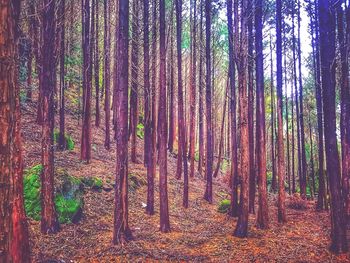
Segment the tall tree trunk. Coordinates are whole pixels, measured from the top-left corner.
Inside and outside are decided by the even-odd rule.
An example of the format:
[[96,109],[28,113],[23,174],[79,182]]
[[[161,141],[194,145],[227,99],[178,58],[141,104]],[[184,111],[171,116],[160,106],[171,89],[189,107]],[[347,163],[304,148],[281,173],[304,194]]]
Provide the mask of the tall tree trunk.
[[104,55],[104,76],[105,102],[104,108],[105,114],[105,140],[104,145],[107,150],[111,149],[110,148],[110,114],[111,110],[110,103],[110,69],[111,39],[110,20],[109,22],[110,16],[110,11],[111,7],[109,5],[109,0],[104,0]]
[[327,205],[326,191],[324,169],[324,140],[323,117],[323,104],[322,99],[321,76],[320,51],[319,29],[318,0],[314,0],[315,16],[315,41],[314,39],[315,47],[314,51],[315,63],[315,93],[316,101],[317,117],[318,139],[318,166],[319,184],[317,205],[316,206],[317,210],[321,210],[326,209]]
[[279,189],[278,196],[278,222],[282,223],[286,222],[285,195],[285,166],[284,151],[283,128],[283,93],[282,88],[283,84],[282,63],[282,4],[281,0],[276,0],[276,40],[277,80],[276,91],[277,89],[277,121],[278,125],[277,142],[278,166],[277,168]]
[[147,203],[146,212],[150,215],[154,215],[154,179],[153,166],[155,166],[155,162],[153,160],[154,151],[154,147],[152,141],[152,106],[151,102],[150,73],[149,43],[149,0],[143,0],[143,8],[144,12],[143,19],[143,24],[144,40],[143,44],[144,50],[144,89],[145,121],[144,119],[145,127],[145,150],[147,147],[148,150],[145,157],[147,170]]
[[132,45],[131,50],[132,48],[131,57],[131,81],[130,104],[130,115],[129,128],[131,136],[131,161],[135,163],[136,161],[136,151],[137,145],[136,136],[138,121],[138,75],[139,53],[139,45],[138,41],[139,33],[139,0],[134,0],[132,6]]
[[[236,103],[235,70],[235,65],[236,55],[235,50],[236,44],[233,26],[232,11],[233,5],[231,0],[227,0],[228,31],[229,35],[229,61],[230,93],[231,99],[230,97],[231,128],[231,165],[231,174],[230,178],[231,194],[231,200],[229,212],[230,216],[238,216],[238,191],[237,187],[238,175],[238,168],[237,145],[236,120]],[[237,18],[235,14],[235,22]]]
[[51,233],[55,233],[59,231],[59,225],[54,202],[54,149],[53,145],[54,113],[54,87],[56,82],[55,75],[56,66],[55,55],[55,44],[56,38],[55,34],[56,30],[55,11],[55,0],[44,0],[43,20],[43,44],[41,50],[41,54],[44,59],[41,60],[42,66],[40,81],[42,81],[42,108],[43,112],[42,133],[42,160],[43,170],[41,176],[41,232],[46,234]]
[[190,94],[190,140],[189,144],[190,144],[189,148],[190,168],[190,177],[194,177],[194,164],[195,150],[195,146],[196,140],[195,133],[196,123],[195,125],[196,117],[196,94],[197,62],[196,35],[196,21],[197,11],[196,7],[198,1],[194,0],[193,9],[194,9],[193,14],[193,18],[191,44],[191,61],[192,59],[191,66],[191,70],[192,74],[190,76],[191,85]]
[[203,10],[204,0],[200,0],[200,29],[199,50],[200,54],[199,55],[199,120],[198,118],[199,125],[198,130],[199,128],[198,136],[199,150],[198,171],[202,176],[202,171],[204,163],[205,158],[204,157],[205,148],[204,137],[204,107],[203,103],[204,99],[203,88],[203,75],[204,73],[203,60]]
[[303,104],[303,84],[302,80],[301,63],[301,59],[300,28],[300,8],[301,10],[300,4],[300,0],[298,0],[298,61],[299,83],[299,95],[300,113],[299,117],[300,125],[300,139],[302,163],[302,178],[303,182],[302,186],[303,190],[301,190],[302,195],[301,195],[303,198],[303,193],[305,194],[304,198],[306,198],[307,175],[307,164],[306,160],[305,139],[304,118],[303,113],[304,115]]
[[59,134],[58,145],[60,150],[64,150],[66,148],[65,129],[65,0],[61,0],[60,5],[60,16],[61,20],[60,35],[61,33],[60,40],[60,85],[59,94],[60,100],[59,117],[60,120],[59,125]]
[[275,142],[275,122],[276,124],[275,117],[275,109],[274,111],[275,105],[275,97],[274,86],[274,82],[273,65],[274,67],[273,61],[272,38],[270,33],[270,71],[271,69],[270,74],[271,98],[271,105],[270,103],[271,111],[271,154],[272,174],[272,181],[271,188],[273,192],[277,192],[277,184],[276,169]]
[[18,39],[18,31],[20,8],[20,1],[8,1],[2,0],[0,3],[0,11],[2,15],[2,22],[0,26],[0,37],[2,40],[0,44],[0,53],[3,60],[0,64],[0,95],[1,99],[0,108],[0,117],[1,121],[0,128],[2,132],[0,143],[0,185],[5,186],[0,188],[0,261],[5,262],[22,263],[30,262],[30,254],[28,232],[28,228],[24,209],[23,190],[23,172],[22,143],[20,121],[20,109],[18,75],[17,67],[15,63],[17,59],[17,50],[16,43]]
[[[342,164],[341,168],[342,170],[343,198],[344,197],[346,219],[346,223],[349,224],[350,220],[350,102],[349,79],[349,74],[348,57],[348,46],[349,44],[344,33],[344,14],[342,8],[342,0],[337,5],[337,19],[338,39],[340,52],[341,66],[341,87],[340,91],[341,103],[341,118],[340,122],[341,138]],[[346,27],[350,27],[349,23]],[[349,31],[349,28],[346,29]]]
[[254,43],[253,34],[253,2],[248,0],[248,11],[246,11],[250,14],[248,17],[248,122],[249,144],[249,157],[250,161],[249,172],[249,212],[255,214],[255,207],[256,181],[255,167],[254,148],[254,89],[254,78],[253,71],[254,67],[253,48]]
[[122,244],[132,239],[132,234],[128,224],[128,75],[129,63],[128,59],[129,51],[128,53],[129,40],[128,36],[129,24],[129,0],[119,0],[119,26],[117,38],[119,50],[118,50],[117,55],[118,67],[117,65],[118,82],[114,83],[117,97],[115,100],[116,104],[116,136],[117,155],[116,158],[116,178],[115,182],[116,186],[115,193],[115,200],[114,221],[113,244]]
[[166,97],[166,54],[165,31],[165,0],[160,0],[159,2],[160,16],[159,21],[160,29],[159,27],[160,41],[160,71],[159,79],[160,85],[159,98],[158,121],[159,143],[159,179],[160,209],[160,229],[162,233],[170,232],[169,212],[168,205],[167,178],[167,140]]
[[177,173],[176,177],[179,179],[181,178],[182,168],[181,170],[182,164],[184,167],[184,185],[183,202],[183,206],[187,208],[188,206],[188,172],[187,151],[186,132],[185,123],[184,100],[183,95],[182,72],[182,0],[176,0],[176,11],[177,33],[177,49],[178,71],[178,121],[179,137],[179,141],[177,165]]
[[95,120],[95,126],[98,127],[100,126],[100,100],[99,96],[100,90],[100,65],[99,44],[99,15],[99,0],[96,0],[96,7],[95,11],[96,15],[95,22],[95,32],[96,30],[95,39],[95,50],[94,55],[95,55],[94,59],[95,61],[94,65],[95,83],[95,109],[96,113]]
[[213,136],[211,116],[212,116],[212,90],[211,73],[210,75],[211,67],[211,46],[210,48],[211,42],[211,9],[212,9],[210,0],[205,0],[205,6],[206,28],[205,32],[206,34],[206,94],[206,182],[206,188],[204,198],[206,200],[210,203],[212,203],[212,186],[213,152]]
[[302,170],[302,154],[300,133],[300,115],[299,108],[298,93],[297,82],[296,55],[295,25],[294,21],[295,13],[295,7],[293,3],[292,16],[292,36],[293,62],[294,86],[294,90],[296,113],[297,135],[297,144],[298,152],[297,150],[298,162],[298,167],[299,183],[301,196],[304,198],[306,195],[306,185],[304,185],[304,182]]
[[258,202],[257,227],[261,229],[267,229],[269,225],[267,191],[266,166],[266,135],[265,120],[264,75],[264,66],[263,61],[264,57],[263,52],[263,44],[262,31],[263,25],[262,21],[263,11],[263,0],[256,0],[255,5],[255,26],[256,66],[256,158],[257,164],[258,186]]
[[311,119],[310,114],[311,116],[311,111],[309,108],[309,113],[308,117],[309,127],[310,145],[310,159],[311,173],[312,185],[312,189],[310,186],[310,188],[312,191],[312,199],[313,197],[313,196],[316,192],[315,176],[314,165],[313,145],[313,141],[312,136],[313,136],[311,123]]
[[320,0],[318,6],[319,13],[321,69],[323,100],[325,143],[327,171],[328,174],[331,199],[331,220],[332,224],[331,233],[331,250],[337,253],[347,251],[346,229],[345,218],[341,188],[341,172],[337,145],[336,122],[335,88],[336,82],[335,70],[336,44],[335,36],[336,28],[335,10],[333,5],[333,1],[325,0]]
[[175,0],[172,1],[172,6],[170,16],[170,59],[169,63],[170,67],[169,94],[169,132],[168,147],[170,152],[173,152],[174,148],[176,120],[175,115],[175,105],[174,101],[175,91],[174,70],[174,4]]
[[241,165],[240,196],[240,213],[238,217],[238,221],[234,232],[234,236],[241,237],[247,237],[248,231],[248,216],[249,186],[250,148],[245,146],[249,144],[248,109],[248,105],[247,82],[248,78],[247,74],[248,62],[247,30],[247,24],[249,16],[248,7],[247,9],[248,1],[246,0],[241,0],[241,18],[239,43],[239,53],[237,57],[238,82],[239,86],[239,96],[240,118],[240,127],[241,131],[240,138]]
[[83,0],[82,13],[83,37],[82,43],[83,47],[83,110],[83,122],[82,126],[81,147],[81,160],[85,161],[89,163],[91,159],[91,99],[92,77],[92,63],[91,50],[90,17],[91,14],[90,9],[90,0]]

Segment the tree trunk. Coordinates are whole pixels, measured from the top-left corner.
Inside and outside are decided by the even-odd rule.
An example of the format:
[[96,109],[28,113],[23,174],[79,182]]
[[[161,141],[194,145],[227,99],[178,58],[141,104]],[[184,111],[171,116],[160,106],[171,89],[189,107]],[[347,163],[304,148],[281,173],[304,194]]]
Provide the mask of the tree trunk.
[[136,151],[137,145],[136,136],[138,121],[138,75],[139,53],[139,45],[138,41],[139,33],[139,0],[134,0],[132,6],[132,35],[131,70],[131,81],[130,104],[130,112],[129,131],[131,135],[131,161],[136,164]]
[[283,84],[282,63],[282,4],[281,0],[276,0],[276,40],[277,80],[276,91],[277,89],[277,121],[278,125],[277,142],[278,166],[277,168],[279,189],[278,194],[278,221],[281,223],[285,223],[287,219],[286,219],[285,196],[285,167],[284,150],[283,127],[283,93],[282,88]]
[[335,38],[336,26],[335,12],[333,4],[333,1],[325,0],[320,0],[318,4],[320,28],[320,46],[321,68],[323,100],[324,122],[325,141],[327,172],[328,174],[331,199],[331,220],[332,224],[331,233],[331,250],[337,253],[339,253],[347,251],[346,229],[345,218],[342,195],[341,192],[341,174],[338,150],[337,145],[336,122],[335,87],[336,83],[335,68],[336,67],[334,62],[336,55],[335,53],[336,49]]
[[175,108],[174,97],[175,93],[174,68],[174,1],[172,1],[171,13],[170,14],[170,60],[169,62],[170,68],[169,99],[169,132],[168,147],[170,152],[174,151],[175,129],[176,125],[175,122]]
[[65,129],[65,74],[65,21],[65,0],[61,0],[60,5],[60,16],[61,20],[60,35],[61,33],[60,42],[60,86],[59,93],[60,100],[59,117],[60,121],[59,126],[60,129],[59,134],[58,145],[60,150],[64,150],[66,148]]
[[94,56],[95,64],[94,62],[95,92],[95,109],[96,113],[95,120],[95,126],[98,127],[100,126],[100,100],[99,95],[100,89],[99,84],[100,86],[100,68],[99,41],[99,15],[100,17],[99,10],[99,0],[96,0],[96,7],[95,11],[96,15],[95,22],[95,32],[96,30],[95,39],[95,48],[94,52],[95,58]]
[[55,16],[55,0],[44,0],[43,21],[43,43],[41,51],[41,54],[43,58],[41,62],[42,67],[41,71],[42,75],[40,78],[42,89],[43,116],[42,123],[42,160],[43,170],[41,176],[41,232],[45,234],[51,233],[55,233],[59,231],[59,225],[54,202],[54,149],[53,145],[54,113],[54,88],[56,80],[55,77],[56,64],[55,57],[55,31],[56,27]]
[[159,0],[160,15],[159,22],[160,28],[159,32],[160,34],[160,74],[159,78],[160,84],[159,98],[158,121],[159,143],[159,181],[160,187],[159,191],[160,195],[160,231],[164,233],[170,232],[169,212],[168,205],[167,178],[167,139],[166,96],[166,60],[165,25],[165,0]]
[[269,226],[267,192],[266,165],[266,139],[265,116],[264,81],[264,66],[263,61],[264,57],[263,52],[263,44],[262,31],[263,25],[262,21],[263,13],[263,0],[257,0],[255,8],[255,26],[256,66],[256,160],[257,164],[258,186],[258,202],[257,227],[261,229],[267,229]]
[[83,50],[83,122],[82,126],[81,147],[81,160],[85,161],[89,163],[91,159],[91,98],[92,76],[92,60],[90,26],[90,0],[83,0],[82,3],[83,4],[82,9],[83,38],[82,40]]
[[119,48],[117,54],[118,65],[116,74],[119,75],[117,83],[114,83],[117,97],[115,98],[116,106],[116,144],[117,148],[116,165],[116,178],[115,182],[116,186],[115,193],[115,200],[114,221],[113,244],[122,244],[132,239],[132,234],[128,224],[128,73],[129,63],[128,59],[129,51],[128,53],[129,40],[128,36],[129,24],[129,0],[119,0],[119,28],[117,38]]
[[211,73],[210,75],[211,67],[211,33],[211,0],[205,0],[205,7],[206,27],[205,31],[206,35],[206,182],[206,188],[204,198],[206,200],[210,203],[212,203],[212,180],[213,152],[213,148],[212,144],[213,142],[212,136],[213,136],[211,116],[212,116],[212,92]]
[[0,45],[0,53],[4,62],[0,63],[0,95],[1,99],[0,108],[0,119],[2,120],[0,126],[1,133],[0,148],[0,185],[5,187],[0,187],[0,261],[5,262],[22,263],[30,262],[30,254],[28,232],[28,228],[24,209],[23,190],[23,171],[22,148],[22,141],[20,129],[20,109],[18,77],[17,67],[15,63],[17,56],[17,51],[16,44],[18,37],[18,31],[20,8],[20,1],[6,1],[2,0],[0,3],[0,9],[2,16],[2,23],[0,27],[2,41]]
[[110,20],[109,22],[110,16],[110,9],[109,2],[108,0],[104,0],[104,55],[104,76],[105,98],[105,103],[104,107],[105,113],[105,141],[104,145],[107,150],[111,149],[110,148],[110,113],[111,112],[110,101],[110,52],[111,42],[110,37],[111,39]]

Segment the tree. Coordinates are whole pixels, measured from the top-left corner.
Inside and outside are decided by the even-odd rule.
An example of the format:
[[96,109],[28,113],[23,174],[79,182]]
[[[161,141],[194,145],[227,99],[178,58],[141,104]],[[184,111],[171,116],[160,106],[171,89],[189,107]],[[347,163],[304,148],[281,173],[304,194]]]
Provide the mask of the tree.
[[249,158],[250,154],[250,148],[243,146],[249,145],[248,120],[248,106],[247,81],[248,57],[247,34],[247,26],[249,14],[248,9],[248,0],[241,0],[241,14],[238,51],[236,65],[237,63],[238,79],[239,102],[240,114],[240,120],[239,118],[241,132],[240,135],[240,141],[241,149],[240,147],[241,168],[240,191],[240,199],[238,221],[234,232],[234,236],[241,237],[246,237],[248,233],[248,217],[249,173],[250,162]]
[[118,62],[116,75],[118,73],[118,82],[113,84],[116,92],[115,96],[116,110],[116,144],[117,148],[116,165],[116,178],[115,201],[114,221],[113,244],[122,244],[129,241],[133,238],[131,231],[128,224],[128,78],[129,54],[128,50],[129,40],[128,34],[129,26],[129,0],[119,0],[119,27],[117,31],[118,50],[116,59]]
[[131,81],[130,104],[130,115],[129,128],[131,136],[131,161],[135,163],[136,161],[136,149],[137,145],[136,136],[138,121],[138,78],[139,50],[139,45],[138,41],[139,31],[139,0],[134,0],[132,6],[132,40],[131,65]]
[[173,152],[175,136],[176,119],[175,116],[175,106],[174,99],[175,94],[174,67],[174,5],[175,1],[171,1],[172,5],[170,13],[170,57],[169,62],[170,70],[169,68],[170,73],[169,88],[169,132],[168,147],[170,152]]
[[210,0],[205,0],[205,9],[206,27],[205,31],[206,35],[206,47],[205,51],[206,57],[206,188],[204,196],[204,199],[211,203],[212,203],[212,181],[213,159],[213,136],[211,116],[212,116],[212,89],[211,72],[210,74],[211,66],[211,46],[210,48],[211,42],[211,9],[212,9]]
[[267,191],[266,166],[266,139],[265,116],[264,82],[263,46],[262,35],[262,31],[263,1],[261,0],[255,0],[255,27],[256,67],[256,160],[257,166],[258,188],[258,204],[257,227],[261,229],[267,229],[269,224],[268,212]]
[[15,63],[17,56],[17,49],[16,45],[18,38],[18,31],[20,8],[20,1],[10,1],[2,0],[0,3],[0,11],[2,14],[2,22],[0,26],[1,35],[0,52],[3,61],[0,64],[0,96],[1,100],[0,107],[0,127],[1,131],[0,150],[0,186],[0,209],[1,213],[0,220],[0,261],[3,262],[25,263],[30,261],[30,254],[28,232],[28,228],[24,209],[23,190],[23,170],[22,147],[21,129],[20,124],[21,120],[19,95],[18,74],[17,67]]
[[55,14],[55,0],[44,0],[44,5],[42,22],[43,28],[43,44],[41,50],[41,54],[44,59],[41,60],[42,66],[40,81],[41,81],[42,91],[42,160],[43,170],[41,176],[41,232],[46,234],[51,233],[55,233],[59,231],[59,225],[54,202],[54,153],[53,142],[54,114],[54,88],[56,80],[55,77],[56,64],[55,57],[55,43],[56,39],[55,34],[56,27]]
[[[231,216],[238,216],[238,193],[237,189],[238,167],[237,147],[236,126],[236,93],[235,88],[235,61],[236,57],[235,50],[235,38],[233,28],[232,9],[233,7],[232,0],[227,0],[227,9],[228,23],[229,45],[229,60],[230,96],[230,114],[232,126],[230,135],[231,137],[231,174],[230,178],[231,182],[231,203],[229,212]],[[237,19],[236,15],[234,19]]]
[[110,49],[111,45],[110,34],[111,34],[110,29],[110,24],[109,20],[110,16],[110,9],[108,0],[104,0],[104,55],[105,53],[104,60],[104,75],[105,99],[105,103],[104,107],[105,113],[105,141],[104,145],[107,150],[111,149],[110,148],[110,113],[111,109],[110,104]]
[[143,41],[144,53],[144,97],[145,125],[145,145],[144,147],[148,149],[145,156],[146,162],[145,164],[147,168],[147,203],[146,212],[150,215],[154,215],[154,173],[156,165],[154,155],[155,148],[153,144],[152,133],[152,110],[151,93],[149,72],[150,72],[149,46],[149,0],[143,0],[143,11],[144,9],[143,21],[144,43]]
[[61,20],[60,31],[60,87],[59,91],[60,97],[60,101],[59,116],[60,122],[59,126],[60,128],[58,141],[58,145],[60,150],[64,150],[66,148],[65,129],[65,63],[65,9],[65,0],[61,0],[59,8],[60,8],[60,16]]
[[335,53],[336,49],[335,40],[336,25],[334,0],[319,0],[318,4],[319,18],[320,40],[321,74],[322,80],[321,84],[322,88],[324,120],[324,132],[327,170],[329,181],[331,205],[331,220],[332,224],[331,231],[331,250],[338,253],[347,251],[346,228],[343,203],[341,191],[339,153],[338,154],[337,143],[335,105],[335,87],[336,83],[335,68]]
[[277,75],[277,81],[276,85],[277,95],[277,121],[278,125],[277,134],[277,143],[278,165],[277,169],[278,177],[278,190],[278,221],[282,223],[286,222],[285,196],[285,185],[284,187],[285,179],[285,166],[284,151],[283,128],[283,99],[282,101],[283,93],[282,88],[283,84],[282,63],[282,4],[281,0],[276,0],[276,43]]
[[167,178],[167,132],[166,109],[166,54],[165,31],[165,0],[160,0],[159,2],[160,16],[159,20],[160,48],[160,60],[159,93],[158,123],[159,141],[159,178],[160,208],[160,228],[161,232],[165,233],[170,232],[169,212],[168,205]]
[[91,106],[92,72],[92,65],[91,32],[90,18],[91,14],[90,9],[90,0],[82,0],[82,21],[83,29],[82,38],[83,60],[83,120],[81,142],[81,160],[85,161],[89,163],[91,159]]
[[[196,9],[197,2],[194,0],[193,7],[193,18],[191,17],[193,21],[192,25],[191,50],[191,63],[190,86],[190,133],[189,148],[190,170],[190,177],[194,177],[194,173],[195,143],[195,130],[196,124],[195,126],[196,114],[196,95],[197,61],[197,55],[196,42],[197,35],[196,30],[197,24],[196,26],[197,7]],[[191,5],[193,1],[191,0]]]
[[186,135],[184,105],[182,75],[182,52],[181,48],[182,44],[182,0],[176,0],[176,19],[177,25],[176,29],[177,33],[177,50],[178,72],[178,124],[179,134],[177,166],[177,171],[176,178],[179,179],[181,178],[182,168],[182,164],[184,167],[184,185],[183,202],[183,206],[187,208],[188,206],[188,173],[187,150],[187,142]]
[[94,48],[95,46],[94,53],[94,63],[95,91],[95,109],[96,113],[95,120],[95,126],[99,128],[100,122],[100,99],[99,95],[100,91],[100,65],[99,44],[99,0],[96,0],[95,15],[96,13],[95,24],[95,36],[94,41],[95,39]]

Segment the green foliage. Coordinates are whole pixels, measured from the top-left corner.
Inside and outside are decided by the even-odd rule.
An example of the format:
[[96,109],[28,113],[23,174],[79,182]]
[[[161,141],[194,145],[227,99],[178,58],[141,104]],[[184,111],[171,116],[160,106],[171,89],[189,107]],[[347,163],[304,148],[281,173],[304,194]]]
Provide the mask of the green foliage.
[[[66,145],[66,149],[70,151],[74,150],[75,145],[74,141],[70,135],[65,134]],[[54,135],[53,133],[54,139],[54,143],[57,144],[59,139],[59,134],[60,134],[59,130],[55,129],[54,130]]]
[[[69,175],[64,171],[61,173],[59,169],[58,173],[60,177],[59,180],[63,180],[59,188],[58,186],[58,192],[55,196],[55,203],[56,209],[60,223],[69,223],[76,222],[79,220],[82,210],[83,204],[83,200],[81,197],[81,179]],[[41,164],[40,165],[36,165],[25,171],[24,178],[24,200],[26,215],[34,220],[39,221],[41,217],[41,201],[40,194],[41,188],[40,175],[43,168]]]
[[136,128],[136,133],[138,138],[139,137],[141,139],[145,138],[144,137],[144,125],[141,123],[139,123]]
[[198,163],[199,159],[199,152],[197,152],[199,151],[195,152],[195,156],[194,157],[195,161],[197,161]]
[[226,172],[229,167],[230,163],[227,159],[222,159],[221,163],[220,168],[223,172]]
[[225,199],[221,201],[220,202],[218,206],[218,212],[223,213],[228,213],[230,206],[230,200],[226,199]]

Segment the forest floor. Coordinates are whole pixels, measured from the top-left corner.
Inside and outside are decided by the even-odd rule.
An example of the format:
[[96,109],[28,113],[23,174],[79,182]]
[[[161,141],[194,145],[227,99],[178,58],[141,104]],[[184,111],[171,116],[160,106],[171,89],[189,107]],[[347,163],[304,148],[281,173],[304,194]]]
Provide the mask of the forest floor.
[[[159,231],[159,206],[158,173],[155,184],[155,204],[156,212],[154,216],[146,216],[145,209],[147,186],[143,186],[136,191],[129,194],[129,222],[135,240],[123,246],[112,245],[114,191],[105,191],[99,192],[87,190],[84,195],[84,205],[83,218],[79,223],[62,225],[60,233],[53,235],[41,235],[39,222],[30,219],[30,234],[33,262],[132,262],[151,261],[234,262],[350,262],[350,254],[334,256],[328,251],[330,228],[330,221],[328,212],[316,212],[312,201],[308,202],[306,210],[295,210],[288,208],[287,212],[288,222],[282,225],[277,222],[276,196],[269,194],[270,229],[262,231],[255,227],[256,216],[251,214],[249,218],[249,238],[237,238],[232,236],[237,220],[216,211],[219,201],[227,197],[228,190],[223,175],[218,175],[213,184],[214,200],[212,205],[203,200],[205,181],[198,173],[190,179],[189,192],[190,205],[188,209],[182,208],[182,197],[183,181],[175,179],[176,159],[173,155],[168,154],[168,184],[171,233],[163,234]],[[80,125],[74,115],[67,114],[66,124],[68,132],[76,142],[74,151],[55,152],[55,166],[65,168],[72,175],[80,177],[95,176],[106,182],[113,182],[115,177],[115,143],[110,151],[104,149],[104,123],[101,119],[101,129],[93,126],[92,147],[92,161],[89,165],[80,162]],[[24,140],[25,168],[41,162],[41,127],[35,123],[36,111],[33,103],[22,106],[22,123]],[[142,163],[142,141],[138,140],[138,164],[129,163],[129,172],[146,177],[146,171]]]

